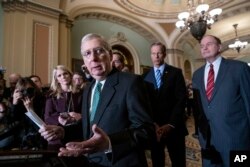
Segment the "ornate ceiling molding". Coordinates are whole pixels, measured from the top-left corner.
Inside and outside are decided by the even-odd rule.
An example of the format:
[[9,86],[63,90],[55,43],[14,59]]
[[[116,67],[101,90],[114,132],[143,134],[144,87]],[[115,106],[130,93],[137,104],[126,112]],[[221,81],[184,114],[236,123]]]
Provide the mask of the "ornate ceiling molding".
[[3,8],[5,12],[21,11],[24,12],[35,12],[44,15],[49,16],[54,18],[58,18],[62,11],[58,9],[52,8],[36,3],[32,1],[26,0],[3,0],[2,3]]
[[127,19],[116,16],[110,14],[98,12],[87,12],[89,13],[84,13],[79,15],[74,18],[74,20],[89,19],[94,19],[103,20],[111,22],[118,24],[119,24],[128,28],[138,33],[142,36],[146,38],[148,41],[153,42],[158,41],[154,35],[150,32],[144,28],[140,25],[128,20]]
[[[145,17],[157,19],[177,19],[177,17],[178,13],[184,10],[187,10],[187,3],[185,2],[181,2],[178,4],[171,4],[171,2],[163,1],[162,0],[161,4],[153,3],[154,1],[143,2],[146,3],[144,4],[148,3],[148,5],[142,6],[138,0],[115,0],[113,1],[119,5],[119,6],[132,13],[140,16]],[[211,8],[220,7],[229,3],[230,2],[232,2],[232,0],[225,0],[223,1],[213,0],[209,2],[209,4]],[[177,9],[176,6],[179,6]],[[147,7],[150,6],[150,8]]]

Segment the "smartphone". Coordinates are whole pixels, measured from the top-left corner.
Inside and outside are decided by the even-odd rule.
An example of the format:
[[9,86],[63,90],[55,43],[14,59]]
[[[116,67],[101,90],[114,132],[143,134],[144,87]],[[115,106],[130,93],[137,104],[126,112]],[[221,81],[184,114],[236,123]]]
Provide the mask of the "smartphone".
[[60,117],[64,118],[62,119],[66,119],[70,116],[69,115],[67,112],[62,112],[61,114],[60,112]]

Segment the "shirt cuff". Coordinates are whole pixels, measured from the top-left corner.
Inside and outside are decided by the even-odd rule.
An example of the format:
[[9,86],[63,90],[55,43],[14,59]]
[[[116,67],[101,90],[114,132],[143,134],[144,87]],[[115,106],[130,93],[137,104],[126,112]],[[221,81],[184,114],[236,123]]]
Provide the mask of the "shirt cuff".
[[108,138],[109,146],[109,148],[103,152],[105,152],[105,154],[112,153],[112,147],[111,143],[110,138]]

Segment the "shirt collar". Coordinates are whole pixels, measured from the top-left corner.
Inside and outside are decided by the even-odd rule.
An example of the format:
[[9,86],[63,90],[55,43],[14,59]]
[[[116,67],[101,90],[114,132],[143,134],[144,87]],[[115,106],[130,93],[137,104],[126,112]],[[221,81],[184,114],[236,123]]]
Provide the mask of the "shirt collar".
[[[213,66],[219,67],[217,66],[219,66],[222,59],[221,55],[220,57],[219,55],[213,63],[212,62]],[[206,62],[206,68],[210,68],[210,64],[212,63]]]
[[164,70],[165,66],[165,64],[162,64],[159,68],[155,67],[154,66],[154,71],[155,73],[157,69],[158,70],[159,69],[161,73],[162,74]]

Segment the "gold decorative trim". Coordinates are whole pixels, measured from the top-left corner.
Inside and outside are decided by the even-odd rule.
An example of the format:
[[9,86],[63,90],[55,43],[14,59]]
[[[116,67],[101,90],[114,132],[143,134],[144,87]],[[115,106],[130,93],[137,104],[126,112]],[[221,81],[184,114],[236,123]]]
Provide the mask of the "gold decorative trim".
[[62,23],[64,23],[65,24],[67,28],[72,28],[73,26],[73,21],[68,19],[68,16],[64,14],[60,14],[59,18],[59,22]]
[[166,50],[167,54],[183,54],[185,53],[181,50],[177,49],[168,49]]
[[[144,17],[152,18],[157,19],[177,19],[177,17],[178,13],[186,9],[187,11],[187,7],[183,9],[184,8],[179,8],[177,11],[173,6],[173,9],[171,9],[164,7],[164,4],[161,4],[158,11],[151,10],[156,6],[151,2],[152,8],[147,8],[139,6],[135,0],[114,0],[115,3],[126,10],[134,14]],[[217,1],[219,0],[212,0],[214,1],[210,1],[209,4],[211,9],[218,7],[222,8],[224,7],[226,8],[222,10],[226,10],[227,7],[230,2],[234,7],[235,5],[235,3],[231,0]],[[245,6],[241,8],[239,12],[249,11],[249,7]],[[244,3],[244,2],[240,2],[240,3]],[[248,2],[247,0],[245,2]]]
[[3,2],[2,0],[2,5],[5,12],[12,12],[18,10],[16,11],[29,12],[35,12],[44,15],[56,18],[60,17],[59,16],[62,12],[61,10],[52,8],[45,6],[42,5],[31,1],[25,0],[4,0]]

